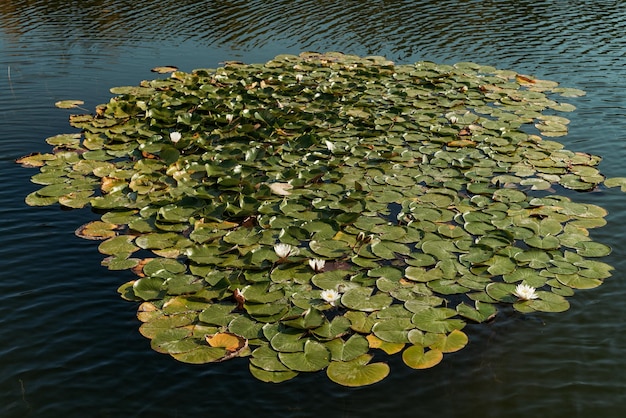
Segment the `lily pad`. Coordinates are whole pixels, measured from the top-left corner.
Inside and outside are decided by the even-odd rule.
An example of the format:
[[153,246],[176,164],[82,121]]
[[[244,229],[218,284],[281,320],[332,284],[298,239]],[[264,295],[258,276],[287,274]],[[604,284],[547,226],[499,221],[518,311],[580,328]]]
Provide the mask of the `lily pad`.
[[331,362],[327,369],[327,374],[330,380],[343,386],[354,387],[365,386],[373,384],[382,380],[388,375],[390,370],[388,365],[380,362],[376,363],[369,363],[372,357],[370,354],[365,354],[358,357],[353,360],[340,362],[336,361]]
[[58,101],[54,104],[57,108],[66,109],[76,108],[84,104],[84,101],[80,100],[61,100],[63,101]]
[[287,353],[283,352],[279,352],[279,360],[291,370],[302,372],[310,372],[322,370],[328,366],[330,362],[330,352],[323,344],[312,340],[307,340],[304,345],[304,350],[301,352],[291,352]]
[[443,353],[439,350],[435,349],[425,350],[421,345],[412,345],[402,352],[402,359],[406,365],[414,369],[425,369],[433,367],[441,362],[443,358]]
[[341,301],[342,305],[350,309],[367,312],[377,311],[389,306],[393,301],[392,297],[385,293],[380,293],[372,294],[372,289],[364,287],[359,287],[350,289],[342,296]]

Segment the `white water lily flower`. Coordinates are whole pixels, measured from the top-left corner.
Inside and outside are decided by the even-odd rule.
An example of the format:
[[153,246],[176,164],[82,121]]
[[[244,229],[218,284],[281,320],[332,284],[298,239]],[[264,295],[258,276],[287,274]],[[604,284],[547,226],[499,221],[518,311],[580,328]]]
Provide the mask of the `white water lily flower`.
[[539,298],[535,291],[537,290],[533,287],[525,284],[521,284],[517,285],[513,294],[522,300],[531,300]]
[[316,272],[318,272],[322,271],[325,265],[325,260],[321,259],[309,259],[308,262],[309,266]]
[[182,138],[182,135],[178,132],[171,132],[169,136],[170,136],[170,138],[171,142],[176,143]]
[[336,290],[332,289],[326,289],[321,292],[321,298],[326,302],[333,306],[335,306],[335,302],[340,299],[340,295]]
[[282,243],[281,244],[277,244],[274,246],[274,250],[277,255],[280,259],[282,259],[286,258],[291,255],[297,255],[299,252],[297,248],[291,245]]

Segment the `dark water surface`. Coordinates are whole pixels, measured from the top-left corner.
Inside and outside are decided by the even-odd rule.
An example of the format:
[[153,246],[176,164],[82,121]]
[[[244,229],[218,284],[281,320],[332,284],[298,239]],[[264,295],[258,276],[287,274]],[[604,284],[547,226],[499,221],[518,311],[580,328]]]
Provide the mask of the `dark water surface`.
[[131,85],[156,76],[148,70],[158,65],[177,65],[183,70],[218,66],[219,61],[236,59],[248,62],[263,62],[279,54],[310,50],[383,55],[402,64],[425,60],[447,63],[470,61],[511,69],[587,91],[586,97],[566,100],[576,105],[568,137],[558,139],[570,149],[603,155],[601,170],[609,177],[626,176],[626,1],[477,1],[319,1],[75,0],[0,0],[0,417],[436,417],[626,417],[626,261],[624,238],[626,231],[626,195],[615,190],[575,195],[575,199],[601,205],[609,210],[608,226],[593,232],[593,238],[612,246],[614,251],[605,261],[616,267],[613,277],[597,289],[577,292],[567,313],[548,315],[501,315],[493,324],[468,327],[470,345],[429,371],[411,371],[397,359],[391,361],[391,377],[372,387],[350,389],[331,384],[323,374],[303,375],[281,385],[264,384],[250,377],[245,360],[199,366],[186,365],[151,350],[148,341],[137,332],[136,306],[119,298],[115,288],[133,277],[129,272],[110,272],[101,266],[96,243],[75,238],[73,230],[97,216],[88,211],[61,211],[58,207],[30,208],[23,203],[24,196],[38,187],[28,180],[37,171],[20,168],[12,160],[33,151],[49,151],[44,138],[72,131],[66,120],[70,112],[53,108],[55,100],[83,99],[88,110],[110,99],[109,87]]

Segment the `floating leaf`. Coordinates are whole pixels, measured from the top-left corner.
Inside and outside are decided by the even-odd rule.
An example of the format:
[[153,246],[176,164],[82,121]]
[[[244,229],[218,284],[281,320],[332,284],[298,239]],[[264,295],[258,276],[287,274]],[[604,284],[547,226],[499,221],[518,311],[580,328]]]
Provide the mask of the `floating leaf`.
[[443,353],[449,353],[458,351],[462,349],[467,344],[469,340],[466,334],[459,330],[454,330],[447,335],[439,334],[436,342],[428,346],[432,349],[440,350]]
[[393,300],[388,294],[382,293],[372,294],[372,289],[363,287],[359,287],[348,290],[342,297],[341,300],[342,305],[348,307],[346,308],[367,312],[371,312],[383,309],[391,304]]
[[611,249],[609,246],[595,242],[587,241],[585,242],[580,242],[575,245],[576,250],[578,254],[582,256],[591,257],[603,257],[608,255],[611,253]]
[[223,359],[226,354],[226,350],[218,347],[200,346],[190,351],[171,354],[176,360],[186,363],[195,364],[201,364],[220,361]]
[[[397,353],[401,351],[404,347],[406,343],[398,343],[385,341],[372,334],[371,334],[366,337],[370,348],[376,348],[382,350],[389,355]],[[408,341],[408,332],[407,334],[407,343]]]
[[554,293],[537,291],[538,299],[526,301],[519,301],[514,303],[513,307],[520,312],[530,312],[534,311],[551,312],[562,312],[568,310],[570,305],[563,296]]
[[32,153],[26,156],[17,159],[16,163],[20,164],[23,166],[28,168],[41,167],[45,165],[47,161],[53,160],[56,158],[51,154]]
[[611,188],[616,187],[620,187],[622,192],[626,192],[626,177],[616,177],[612,178],[605,179],[603,184],[607,187]]
[[138,297],[144,300],[149,300],[160,299],[165,294],[165,290],[163,287],[164,280],[159,278],[143,278],[136,281],[133,285],[133,293]]
[[421,345],[412,345],[402,352],[402,359],[406,365],[414,369],[424,369],[433,367],[441,362],[443,358],[443,353],[439,350],[436,349],[426,350]]
[[84,101],[80,100],[65,100],[61,101],[58,101],[54,103],[57,108],[66,109],[76,108],[84,104]]
[[223,348],[228,352],[235,352],[240,350],[247,345],[247,341],[243,338],[235,334],[224,332],[220,332],[206,337],[207,343],[212,347],[219,347]]
[[331,360],[336,361],[350,361],[368,352],[370,347],[369,343],[367,339],[358,334],[354,334],[344,342],[341,338],[337,338],[325,343],[331,354]]
[[330,353],[326,347],[322,344],[313,340],[307,340],[304,345],[304,350],[301,352],[293,352],[287,353],[283,352],[279,352],[279,360],[291,370],[302,372],[310,372],[322,370],[328,366],[330,362]]
[[456,315],[456,311],[448,308],[426,308],[415,313],[411,320],[416,327],[424,331],[436,333],[444,333],[463,328],[465,324],[462,320],[454,319],[449,319]]
[[278,357],[278,352],[274,350],[267,346],[260,346],[254,350],[251,354],[251,358],[250,363],[254,366],[270,372],[279,371],[290,371],[290,369],[281,362]]
[[170,73],[177,71],[178,71],[178,68],[174,66],[158,66],[151,69],[152,72],[156,72],[161,74]]
[[93,221],[78,228],[75,232],[76,235],[82,238],[93,240],[104,240],[113,237],[117,235],[116,229],[117,225],[109,223],[98,221]]
[[368,354],[364,354],[351,361],[340,362],[336,361],[331,362],[327,370],[328,377],[334,382],[344,386],[354,387],[370,385],[378,382],[385,378],[389,373],[389,366],[384,363],[375,363],[369,364],[372,356]]
[[270,383],[280,383],[285,381],[290,380],[297,376],[300,373],[293,371],[289,370],[285,371],[267,371],[262,369],[255,366],[251,363],[249,366],[250,371],[253,376],[259,380]]

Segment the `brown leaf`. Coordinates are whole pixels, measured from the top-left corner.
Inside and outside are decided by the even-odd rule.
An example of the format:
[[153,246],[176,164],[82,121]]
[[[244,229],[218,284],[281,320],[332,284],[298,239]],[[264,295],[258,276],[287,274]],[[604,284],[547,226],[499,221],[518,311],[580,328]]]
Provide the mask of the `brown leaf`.
[[45,163],[43,158],[41,158],[43,154],[36,152],[37,153],[32,153],[25,156],[19,158],[15,160],[16,163],[22,165],[23,167],[30,168],[42,167]]
[[117,234],[116,229],[120,226],[118,225],[104,222],[100,221],[93,221],[83,225],[75,230],[75,235],[81,238],[91,240],[105,240],[116,236]]
[[212,347],[220,347],[225,349],[230,352],[235,352],[244,348],[247,344],[247,340],[235,334],[227,332],[220,332],[222,333],[217,333],[210,336],[206,336],[206,340],[208,344]]
[[446,145],[452,147],[472,147],[476,145],[476,142],[466,139],[460,139],[458,140],[454,140],[447,143]]
[[150,71],[162,74],[169,73],[173,72],[178,71],[178,68],[174,66],[159,66],[152,68]]
[[535,84],[536,82],[537,81],[533,79],[526,76],[525,76],[518,74],[517,76],[516,74],[516,79],[519,83],[523,84],[524,83]]
[[144,266],[149,262],[155,259],[153,258],[145,258],[140,261],[135,267],[131,268],[131,271],[140,277],[144,277],[146,276],[143,270]]

